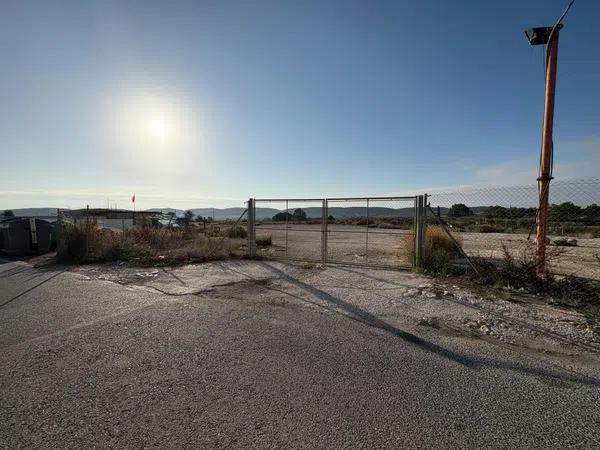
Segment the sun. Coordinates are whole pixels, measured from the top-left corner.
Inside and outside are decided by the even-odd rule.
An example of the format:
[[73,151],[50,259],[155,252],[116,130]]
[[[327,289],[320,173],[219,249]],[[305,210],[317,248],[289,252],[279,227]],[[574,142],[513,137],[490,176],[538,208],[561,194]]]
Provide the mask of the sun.
[[116,161],[123,167],[155,173],[180,173],[188,170],[190,158],[198,156],[200,150],[199,114],[176,95],[161,94],[153,92],[136,91],[115,96],[115,102],[107,105],[111,115],[109,145]]
[[169,139],[172,130],[172,126],[166,118],[159,116],[155,115],[150,117],[147,123],[146,131],[151,139],[155,139],[161,143],[166,143]]

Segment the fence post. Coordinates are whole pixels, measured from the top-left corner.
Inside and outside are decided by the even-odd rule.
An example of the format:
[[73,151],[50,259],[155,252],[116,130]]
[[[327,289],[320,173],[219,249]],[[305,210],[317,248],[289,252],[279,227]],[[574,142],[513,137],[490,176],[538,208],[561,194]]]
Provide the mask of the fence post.
[[248,199],[248,214],[247,223],[248,245],[248,257],[255,257],[256,253],[255,214],[255,203],[253,198]]
[[326,263],[327,259],[327,236],[328,208],[327,201],[325,198],[322,202],[322,219],[321,242],[321,257],[322,263]]
[[414,253],[414,266],[419,268],[420,263],[420,259],[419,255],[420,249],[419,230],[420,226],[419,227],[420,211],[420,197],[416,195],[415,202],[414,227],[414,241],[413,245]]
[[415,250],[415,267],[422,267],[423,250],[424,226],[424,196],[420,194],[417,198],[416,212],[415,216],[416,220],[415,229],[415,242],[414,246]]
[[85,230],[86,228],[85,237],[85,253],[86,261],[87,261],[89,254],[89,205],[87,205],[86,210],[86,225]]
[[426,252],[426,248],[425,244],[426,240],[427,220],[428,202],[428,194],[424,194],[422,202],[422,209],[421,232],[421,263]]

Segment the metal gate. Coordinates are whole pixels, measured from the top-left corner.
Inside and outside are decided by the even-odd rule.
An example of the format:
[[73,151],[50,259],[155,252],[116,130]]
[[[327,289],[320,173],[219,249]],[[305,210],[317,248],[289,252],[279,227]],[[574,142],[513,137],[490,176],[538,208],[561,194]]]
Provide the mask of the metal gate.
[[266,256],[270,258],[379,267],[410,267],[416,264],[419,253],[424,210],[424,196],[401,197],[337,198],[313,199],[249,199],[248,204],[248,234],[250,255]]

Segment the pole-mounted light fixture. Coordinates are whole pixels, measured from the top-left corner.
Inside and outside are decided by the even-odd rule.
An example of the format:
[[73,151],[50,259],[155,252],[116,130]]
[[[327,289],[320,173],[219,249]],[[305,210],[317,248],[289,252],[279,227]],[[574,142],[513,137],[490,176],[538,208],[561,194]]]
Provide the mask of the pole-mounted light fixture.
[[538,27],[529,29],[524,32],[528,40],[530,45],[544,45],[548,44],[553,28],[558,31],[564,26],[561,24],[557,24],[556,27]]

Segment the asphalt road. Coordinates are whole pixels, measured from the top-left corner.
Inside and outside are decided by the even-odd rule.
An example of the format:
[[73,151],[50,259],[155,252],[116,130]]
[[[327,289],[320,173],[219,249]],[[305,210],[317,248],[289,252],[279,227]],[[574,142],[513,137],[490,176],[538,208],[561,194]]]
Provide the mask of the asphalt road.
[[[600,379],[570,371],[484,340],[420,326],[409,327],[366,311],[303,281],[277,267],[262,263],[271,276],[226,283],[193,294],[168,295],[146,287],[120,285],[57,269],[36,269],[22,263],[0,263],[0,448],[228,448],[232,447],[337,448],[598,448],[600,444]],[[251,269],[243,264],[232,267],[232,273]]]

